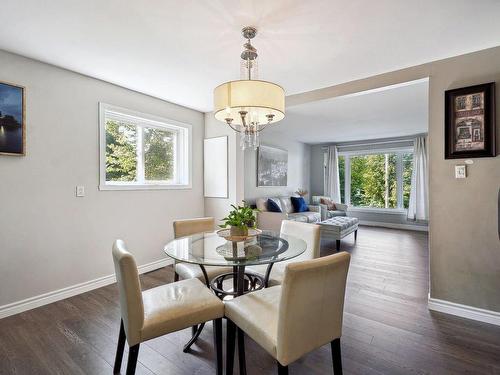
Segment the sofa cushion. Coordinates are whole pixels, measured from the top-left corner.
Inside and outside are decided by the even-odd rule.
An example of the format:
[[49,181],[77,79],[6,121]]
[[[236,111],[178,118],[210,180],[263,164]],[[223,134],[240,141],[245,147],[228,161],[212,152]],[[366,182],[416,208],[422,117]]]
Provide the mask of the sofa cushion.
[[292,197],[290,198],[294,209],[294,212],[299,212],[297,213],[309,211],[309,209],[303,197]]
[[278,198],[280,199],[282,211],[285,213],[290,213],[294,212],[294,208],[292,204],[291,199],[290,197],[282,197]]
[[269,198],[267,201],[267,210],[271,212],[282,212],[282,209],[280,200],[276,198]]
[[320,217],[320,213],[316,212],[308,211],[307,212],[295,213],[289,214],[287,219],[300,222],[313,223],[319,222],[321,218]]
[[288,220],[290,220],[300,222],[308,223],[308,217],[302,213],[290,213],[292,214],[288,214]]
[[256,207],[259,211],[263,212],[267,211],[267,198],[257,198],[256,201]]

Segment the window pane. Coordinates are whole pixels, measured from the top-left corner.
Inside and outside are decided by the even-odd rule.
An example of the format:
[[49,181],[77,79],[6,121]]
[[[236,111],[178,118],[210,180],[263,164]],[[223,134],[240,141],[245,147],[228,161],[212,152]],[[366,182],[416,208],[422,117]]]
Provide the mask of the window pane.
[[134,125],[122,122],[111,120],[106,120],[106,181],[116,181],[131,182],[136,181],[137,159],[136,155],[137,129]]
[[341,202],[345,203],[345,157],[343,156],[339,156],[339,162],[338,160],[339,166],[339,178],[340,186]]
[[144,156],[144,165],[145,181],[166,181],[174,179],[174,153],[175,133],[170,131],[153,128],[144,128],[143,132]]
[[351,204],[355,206],[366,207],[389,208],[397,208],[397,189],[396,166],[396,154],[375,154],[369,155],[355,156],[351,157]]
[[411,186],[411,182],[413,166],[413,153],[407,153],[403,155],[403,208],[409,208],[409,202]]

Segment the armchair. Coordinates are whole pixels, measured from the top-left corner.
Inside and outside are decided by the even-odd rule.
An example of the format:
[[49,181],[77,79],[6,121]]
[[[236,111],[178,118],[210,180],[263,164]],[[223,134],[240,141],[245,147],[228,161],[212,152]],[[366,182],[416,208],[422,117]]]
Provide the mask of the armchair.
[[312,203],[319,206],[321,215],[321,221],[334,217],[341,216],[347,216],[348,205],[340,203],[334,202],[336,210],[328,210],[327,205],[321,203],[321,199],[332,199],[325,196],[312,196]]

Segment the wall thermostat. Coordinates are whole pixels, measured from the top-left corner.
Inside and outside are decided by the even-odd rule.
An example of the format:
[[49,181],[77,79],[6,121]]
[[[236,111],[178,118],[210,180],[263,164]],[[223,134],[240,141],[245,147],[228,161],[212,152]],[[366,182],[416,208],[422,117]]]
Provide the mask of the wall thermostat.
[[466,173],[466,165],[456,165],[455,168],[455,178],[459,179],[468,177],[467,176]]

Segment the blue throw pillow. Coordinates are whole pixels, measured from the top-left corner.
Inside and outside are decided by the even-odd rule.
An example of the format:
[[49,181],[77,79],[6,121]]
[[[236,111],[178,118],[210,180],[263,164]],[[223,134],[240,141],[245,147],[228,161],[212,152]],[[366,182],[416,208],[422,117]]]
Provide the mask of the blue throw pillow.
[[267,202],[267,207],[268,211],[273,212],[282,212],[281,209],[281,207],[273,200],[272,199],[268,199]]
[[304,212],[309,211],[308,205],[306,203],[303,197],[291,197],[292,206],[293,206],[295,212]]

